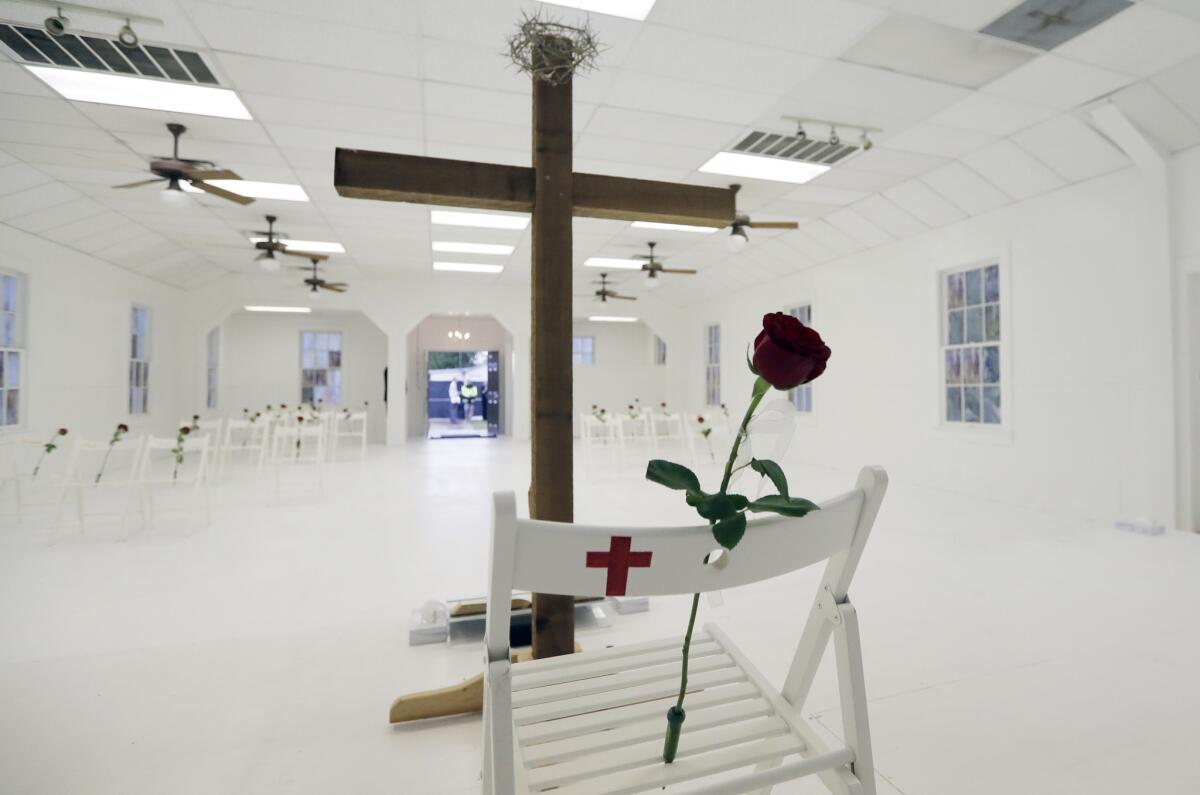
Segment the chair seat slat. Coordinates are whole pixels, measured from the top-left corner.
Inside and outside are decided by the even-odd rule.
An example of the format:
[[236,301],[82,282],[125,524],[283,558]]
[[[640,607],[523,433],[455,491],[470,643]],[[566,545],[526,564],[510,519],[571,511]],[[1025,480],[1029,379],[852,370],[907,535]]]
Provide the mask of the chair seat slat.
[[[596,661],[628,656],[656,650],[671,648],[681,649],[684,636],[676,636],[639,643],[616,646],[521,662],[513,666],[512,673],[514,683],[522,676],[549,670],[572,666]],[[707,639],[707,636],[694,635],[693,639],[694,643],[701,639]]]
[[[514,679],[513,687],[514,692],[622,672],[627,672],[681,660],[682,647],[663,649],[647,653],[585,663],[559,670],[546,671]],[[722,648],[713,641],[706,639],[701,643],[693,643],[690,653],[690,659],[694,661],[704,657],[722,653]]]
[[[517,731],[523,747],[535,749],[541,744],[562,739],[581,738],[651,717],[658,721],[677,696],[677,691],[660,698],[573,716],[518,726]],[[689,716],[697,710],[726,704],[764,702],[757,688],[751,683],[743,682],[697,690],[689,678],[689,695],[686,702]]]
[[[669,681],[678,682],[681,674],[681,663],[677,660],[671,663],[630,671],[524,690],[513,693],[513,704],[514,708],[573,698],[578,696],[618,691],[658,681]],[[689,673],[699,673],[735,667],[733,660],[726,652],[689,662]]]

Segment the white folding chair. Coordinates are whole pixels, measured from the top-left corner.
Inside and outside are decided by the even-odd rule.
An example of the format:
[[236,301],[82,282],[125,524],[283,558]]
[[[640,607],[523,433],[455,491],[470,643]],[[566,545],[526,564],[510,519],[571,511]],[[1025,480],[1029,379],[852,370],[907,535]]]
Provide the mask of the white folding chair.
[[242,418],[226,420],[223,439],[213,454],[215,469],[222,473],[231,460],[241,457],[252,463],[256,471],[261,471],[267,456],[270,420],[263,415],[252,421]]
[[694,448],[693,441],[689,435],[689,430],[682,414],[677,413],[656,413],[650,416],[649,421],[652,434],[655,440],[655,448],[666,447],[677,444],[682,452],[686,452],[690,460],[694,465]]
[[273,437],[273,460],[277,498],[280,491],[280,479],[282,467],[290,465],[314,465],[319,493],[323,494],[323,469],[325,454],[325,432],[320,423],[306,421],[278,428]]
[[[875,787],[857,618],[846,594],[886,489],[886,474],[881,468],[865,468],[852,491],[824,503],[821,509],[802,518],[777,517],[752,521],[738,547],[717,556],[710,526],[613,529],[518,519],[513,493],[495,495],[486,632],[483,781],[484,795],[553,792],[557,795],[608,795],[647,792],[686,782],[687,792],[720,795],[770,790],[774,784],[814,774],[834,793],[874,795]],[[668,711],[680,688],[681,642],[678,637],[512,664],[509,642],[512,589],[593,596],[685,594],[735,587],[774,577],[828,560],[782,690],[773,687],[720,628],[710,623],[693,634],[680,751],[672,765],[661,762]],[[801,713],[831,634],[834,638],[845,744],[832,750]]]
[[193,431],[182,441],[182,461],[177,460],[175,451],[178,446],[178,438],[148,436],[142,454],[136,482],[143,514],[149,512],[149,526],[154,526],[155,502],[155,492],[166,493],[190,490],[193,496],[204,501],[206,525],[211,523],[211,501],[209,477],[211,438],[203,433]]
[[[16,517],[19,523],[24,514],[25,492],[26,487],[52,482],[57,476],[61,476],[62,467],[55,465],[69,457],[69,451],[59,451],[56,458],[43,457],[45,440],[31,437],[8,437],[0,441],[0,496],[9,491],[13,493],[16,510]],[[40,460],[42,465],[36,478],[33,473]],[[59,442],[59,448],[67,446]]]
[[581,417],[581,437],[587,462],[589,466],[593,463],[593,449],[602,448],[611,456],[619,453],[624,441],[621,432],[620,421],[611,416],[604,420],[599,419],[591,413],[583,413]]
[[344,438],[353,441],[360,460],[365,460],[367,448],[367,432],[368,416],[366,410],[352,412],[329,412],[331,420],[330,426],[331,442],[330,459],[336,460]]
[[620,432],[627,446],[632,445],[644,445],[652,454],[656,449],[656,441],[651,426],[650,412],[643,411],[635,415],[621,414],[619,422]]
[[138,475],[146,440],[144,436],[131,437],[128,433],[113,445],[106,440],[93,440],[77,437],[71,450],[54,519],[54,526],[58,528],[70,494],[74,493],[77,517],[82,532],[84,526],[87,495],[98,497],[103,493],[113,493],[122,500],[121,517],[122,530],[126,526],[128,515],[133,499],[133,488]]

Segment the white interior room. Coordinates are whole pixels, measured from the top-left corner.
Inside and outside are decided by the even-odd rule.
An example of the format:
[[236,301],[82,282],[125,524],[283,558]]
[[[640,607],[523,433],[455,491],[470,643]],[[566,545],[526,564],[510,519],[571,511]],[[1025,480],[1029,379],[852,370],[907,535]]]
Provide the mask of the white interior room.
[[[0,793],[618,793],[1107,794],[1200,792],[1192,754],[1200,703],[1195,607],[1200,595],[1200,3],[1195,0],[561,0],[355,0],[346,4],[273,0],[0,0],[0,704]],[[582,55],[568,89],[524,72],[521,48],[549,29]],[[661,758],[693,604],[699,604],[678,760]],[[592,599],[571,611],[539,596],[531,619],[527,581]],[[651,483],[657,459],[685,465],[701,487]],[[445,354],[487,352],[457,379]],[[803,373],[784,385],[771,360],[803,361]],[[723,553],[677,563],[684,540]],[[481,432],[429,439],[432,422]],[[434,417],[430,369],[442,368]]]

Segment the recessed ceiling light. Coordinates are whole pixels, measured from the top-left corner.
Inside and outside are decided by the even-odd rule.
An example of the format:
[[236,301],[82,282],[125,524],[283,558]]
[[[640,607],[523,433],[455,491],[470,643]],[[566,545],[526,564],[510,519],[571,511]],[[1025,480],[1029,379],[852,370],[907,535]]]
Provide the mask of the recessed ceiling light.
[[639,318],[628,316],[590,316],[586,319],[591,322],[636,322]]
[[631,224],[635,228],[669,231],[675,231],[697,233],[712,233],[720,230],[718,227],[697,226],[680,224],[663,223],[657,222],[636,221]]
[[295,306],[273,306],[251,305],[245,305],[244,310],[251,312],[286,313],[309,313],[313,310],[309,307]]
[[592,257],[585,260],[584,265],[585,267],[616,269],[637,270],[641,270],[643,264],[642,260],[596,257]]
[[508,215],[466,212],[439,210],[431,210],[430,215],[433,224],[487,228],[523,230],[529,225],[530,217],[523,215]]
[[[206,183],[249,198],[308,202],[309,198],[306,193],[300,185],[283,183],[260,182],[245,180],[205,180]],[[199,189],[195,188],[185,181],[181,181],[180,185],[187,193],[204,193]]]
[[656,0],[544,0],[550,4],[641,21],[648,16]]
[[[330,241],[319,241],[288,239],[281,240],[288,249],[315,253],[330,254],[336,254],[345,253],[345,249],[342,244]],[[267,238],[260,236],[249,237],[251,243],[267,242]]]
[[25,65],[28,70],[64,97],[70,100],[191,114],[248,120],[253,118],[235,92],[228,89],[88,71]]
[[506,256],[512,254],[515,247],[510,245],[460,242],[433,241],[432,250],[437,252],[454,253],[500,255]]
[[826,165],[794,161],[730,152],[719,152],[698,169],[702,172],[757,179],[803,184],[828,171],[830,167]]
[[504,268],[503,265],[479,263],[449,262],[433,262],[433,269],[437,271],[464,272],[495,274],[502,272]]

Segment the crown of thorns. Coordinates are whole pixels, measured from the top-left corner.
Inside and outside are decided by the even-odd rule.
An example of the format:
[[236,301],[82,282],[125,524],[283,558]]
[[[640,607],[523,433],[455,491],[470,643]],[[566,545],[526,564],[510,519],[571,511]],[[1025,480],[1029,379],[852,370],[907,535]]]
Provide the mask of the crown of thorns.
[[582,28],[540,18],[536,15],[524,17],[517,30],[508,40],[510,58],[516,66],[536,79],[558,85],[570,79],[573,74],[594,69],[601,50],[601,46],[594,32],[586,22]]

